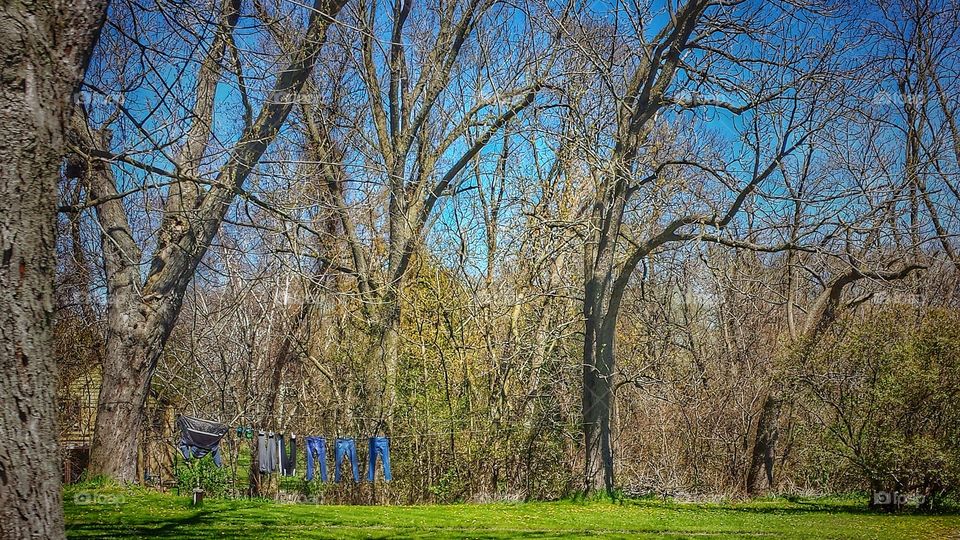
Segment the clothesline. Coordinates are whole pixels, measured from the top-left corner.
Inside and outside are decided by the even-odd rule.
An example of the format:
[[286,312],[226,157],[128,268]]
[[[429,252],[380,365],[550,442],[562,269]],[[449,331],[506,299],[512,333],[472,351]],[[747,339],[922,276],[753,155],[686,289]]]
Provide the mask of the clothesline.
[[[262,431],[265,433],[278,433],[286,435],[295,435],[299,438],[315,436],[331,440],[338,438],[345,438],[362,439],[375,436],[383,436],[389,439],[406,439],[430,437],[449,437],[451,434],[456,435],[466,434],[491,433],[490,429],[478,429],[447,431],[418,431],[414,433],[397,435],[372,435],[368,436],[336,435],[332,436],[318,435],[314,435],[302,432],[299,433],[291,431],[275,431],[254,429],[254,435],[258,435]],[[504,427],[498,429],[496,433],[511,432],[518,432],[525,431],[520,427]],[[235,436],[235,430],[230,434]]]
[[[369,417],[355,417],[343,418],[340,420],[344,423],[348,423],[362,421],[387,423],[387,418]],[[434,418],[428,422],[432,424],[458,424],[469,423],[471,420]],[[297,414],[288,418],[299,421],[313,419],[317,419],[319,415],[307,414]],[[248,424],[259,423],[261,420],[249,420],[245,417],[235,419],[226,423],[231,424],[243,423]],[[493,423],[492,421],[484,420],[483,423]],[[481,422],[476,420],[471,421],[475,423]]]
[[[327,466],[327,451],[328,447],[334,451],[335,482],[340,482],[344,459],[349,463],[355,483],[360,481],[359,464],[356,441],[352,438],[338,438],[329,446],[325,438],[308,436],[303,438],[301,443],[306,455],[306,481],[313,481],[315,469],[319,470],[322,481],[328,481]],[[260,432],[257,437],[257,455],[259,471],[263,474],[271,474],[278,473],[282,476],[296,476],[298,442],[293,434],[288,445],[286,435]],[[390,469],[389,448],[389,439],[382,437],[370,437],[369,444],[367,480],[373,483],[378,457],[383,469],[384,479],[389,482],[392,478]]]
[[[231,428],[226,425],[195,418],[180,416],[176,422],[182,431],[179,446],[185,460],[200,459],[211,453],[217,467],[223,467],[219,446],[224,435],[234,457],[239,450],[239,443],[245,439],[256,445],[258,465],[261,474],[276,474],[286,477],[297,476],[297,450],[305,451],[306,472],[305,478],[308,482],[313,480],[318,472],[321,482],[329,481],[327,462],[328,448],[333,454],[334,481],[339,483],[344,475],[352,475],[355,482],[360,482],[359,459],[356,438],[363,441],[363,437],[335,437],[328,440],[323,436],[301,435],[299,444],[297,434],[291,432],[273,431],[245,426]],[[369,444],[366,479],[373,483],[378,462],[382,466],[384,481],[392,480],[390,464],[390,440],[445,438],[458,435],[479,433],[490,434],[490,429],[456,429],[448,431],[424,431],[388,437],[372,436],[368,438]],[[510,425],[499,428],[500,433],[524,431],[526,426]]]
[[[180,415],[176,422],[182,433],[178,446],[185,460],[201,459],[210,454],[217,468],[223,467],[220,446],[223,438],[232,431],[236,433],[242,430],[246,436],[253,440],[251,427],[242,427],[232,430],[229,426],[208,420]],[[289,438],[290,444],[286,445],[287,437],[283,434],[258,430],[257,445],[258,466],[261,473],[268,474],[278,473],[283,476],[296,476],[297,442],[295,434]],[[326,452],[327,446],[325,439],[317,437],[303,437],[303,444],[306,455],[306,481],[313,481],[315,468],[319,469],[322,481],[328,481]],[[349,463],[354,481],[360,483],[359,464],[356,441],[351,438],[337,438],[331,447],[335,452],[334,466],[336,483],[341,481],[343,464],[345,460]],[[370,437],[367,472],[367,481],[374,482],[377,461],[382,465],[384,480],[392,480],[389,455],[389,439],[382,437]]]
[[[293,420],[293,421],[309,419],[328,419],[332,417],[339,417],[341,422],[348,423],[360,421],[366,421],[384,423],[388,420],[386,416],[363,416],[344,414],[337,415],[312,413],[308,412],[298,412],[294,413],[284,413],[277,415],[279,420]],[[223,423],[230,425],[241,424],[248,425],[261,422],[259,419],[253,419],[248,415],[242,412],[235,415],[229,420]],[[470,420],[447,418],[432,418],[429,423],[434,424],[460,424],[470,422],[493,422],[489,420],[475,419]],[[193,414],[203,414],[194,412]]]
[[[309,437],[319,437],[334,443],[338,440],[361,440],[383,435],[381,431],[371,436],[354,436],[350,433],[342,432],[329,435],[323,434],[323,430],[297,430],[293,429],[279,430],[268,429],[249,425],[227,428],[226,434],[231,442],[235,436],[240,441],[245,439],[252,442],[262,436],[278,434],[304,438]],[[388,440],[402,441],[426,439],[446,439],[459,436],[479,434],[491,434],[491,428],[476,429],[465,429],[466,426],[460,427],[466,422],[451,420],[432,421],[427,423],[432,429],[423,429],[403,430],[412,432],[386,436]],[[504,425],[496,428],[495,434],[512,434],[526,432],[531,428],[519,425]],[[355,420],[369,420],[374,418],[357,416]],[[442,428],[443,424],[449,427],[449,429]]]

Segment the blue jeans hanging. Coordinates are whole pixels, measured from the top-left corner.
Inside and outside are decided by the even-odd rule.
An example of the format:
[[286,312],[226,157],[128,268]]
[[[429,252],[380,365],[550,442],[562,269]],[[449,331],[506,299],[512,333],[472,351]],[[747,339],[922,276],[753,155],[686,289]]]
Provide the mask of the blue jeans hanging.
[[351,438],[337,438],[335,445],[335,482],[341,482],[341,469],[343,457],[349,459],[352,465],[354,481],[359,483],[359,471],[355,440]]
[[383,469],[383,474],[385,481],[392,481],[390,465],[389,448],[389,440],[385,437],[371,437],[369,440],[369,450],[368,454],[369,458],[368,469],[368,481],[373,482],[374,479],[377,457],[379,454]]
[[326,482],[328,478],[326,463],[326,442],[324,438],[320,437],[305,437],[306,453],[306,481],[312,481],[314,477],[314,461],[315,455],[319,466],[321,481]]

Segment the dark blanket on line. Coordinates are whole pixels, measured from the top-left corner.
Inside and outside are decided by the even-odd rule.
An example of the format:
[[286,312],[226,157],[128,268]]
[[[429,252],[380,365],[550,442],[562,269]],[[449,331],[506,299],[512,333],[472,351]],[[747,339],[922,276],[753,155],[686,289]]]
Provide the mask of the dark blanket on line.
[[182,435],[181,446],[193,447],[209,451],[217,449],[221,439],[228,432],[228,427],[217,422],[186,416],[180,416],[177,420],[178,427],[180,427]]

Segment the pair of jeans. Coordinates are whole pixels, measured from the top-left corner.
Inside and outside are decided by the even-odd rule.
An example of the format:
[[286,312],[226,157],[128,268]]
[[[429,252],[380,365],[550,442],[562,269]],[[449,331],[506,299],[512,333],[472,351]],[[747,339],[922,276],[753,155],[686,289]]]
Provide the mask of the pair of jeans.
[[352,469],[354,481],[360,483],[358,463],[355,440],[351,438],[337,438],[335,445],[335,482],[340,482],[341,478],[341,469],[343,457],[349,459],[352,465]]
[[373,482],[374,478],[377,458],[379,454],[383,468],[384,481],[392,481],[389,453],[389,440],[385,437],[371,437],[369,440],[369,450],[368,454],[369,458],[368,467],[368,481]]
[[314,477],[314,462],[315,456],[318,463],[320,472],[320,478],[325,483],[328,479],[326,460],[326,442],[324,438],[320,437],[305,437],[306,459],[306,481],[312,481]]

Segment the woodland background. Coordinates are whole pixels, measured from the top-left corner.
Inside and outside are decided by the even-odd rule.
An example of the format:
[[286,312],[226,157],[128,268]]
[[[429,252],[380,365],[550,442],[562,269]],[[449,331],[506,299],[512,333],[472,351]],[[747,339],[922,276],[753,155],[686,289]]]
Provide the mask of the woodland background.
[[[541,0],[325,1],[310,6],[284,0],[175,1],[113,1],[70,122],[69,155],[60,175],[54,332],[61,431],[71,430],[71,384],[95,368],[103,373],[89,472],[136,482],[137,447],[164,432],[159,407],[230,423],[305,434],[390,435],[394,478],[379,499],[396,502],[555,498],[592,490],[708,495],[896,489],[946,497],[960,486],[960,321],[956,235],[960,228],[960,4],[952,0],[551,2]],[[254,472],[251,490],[266,490]]]

